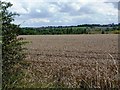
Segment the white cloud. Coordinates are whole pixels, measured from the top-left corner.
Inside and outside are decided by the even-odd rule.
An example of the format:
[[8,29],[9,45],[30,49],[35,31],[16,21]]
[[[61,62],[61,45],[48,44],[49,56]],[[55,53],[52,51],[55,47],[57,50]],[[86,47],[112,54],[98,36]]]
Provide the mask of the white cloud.
[[[13,7],[10,10],[10,11],[19,13],[21,15],[18,19],[17,17],[15,23],[19,24],[23,22],[23,21],[27,21],[23,24],[23,26],[27,25],[32,26],[51,25],[73,25],[87,23],[102,23],[100,24],[109,23],[117,23],[118,19],[118,10],[113,3],[104,3],[107,2],[113,2],[113,0],[77,0],[38,0],[40,1],[36,0],[6,0],[7,1],[11,1],[9,2],[13,3]],[[118,2],[120,0],[114,0],[114,2]],[[5,0],[1,0],[4,1],[6,1]]]
[[33,18],[28,20],[31,21],[28,23],[37,23],[46,22],[44,23],[49,22],[51,21],[45,18],[44,19],[40,18]]
[[58,6],[51,4],[53,5],[49,5],[48,7],[48,11],[52,13],[54,13],[58,12],[60,8]]
[[41,13],[41,10],[40,9],[36,9],[36,12]]

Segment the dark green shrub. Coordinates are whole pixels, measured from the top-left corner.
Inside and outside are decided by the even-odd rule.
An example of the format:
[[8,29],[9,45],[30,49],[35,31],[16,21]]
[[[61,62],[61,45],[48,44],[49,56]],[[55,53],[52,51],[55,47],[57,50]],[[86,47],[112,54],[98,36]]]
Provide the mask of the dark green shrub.
[[0,12],[2,15],[2,20],[1,18],[2,26],[2,88],[4,89],[8,88],[12,88],[16,86],[18,83],[20,79],[21,74],[22,76],[21,70],[24,58],[25,58],[24,48],[22,46],[25,42],[21,41],[23,40],[22,38],[18,38],[19,26],[19,25],[12,24],[10,23],[15,20],[14,19],[13,17],[18,14],[7,11],[9,10],[7,9],[13,5],[11,3],[3,2],[0,1]]

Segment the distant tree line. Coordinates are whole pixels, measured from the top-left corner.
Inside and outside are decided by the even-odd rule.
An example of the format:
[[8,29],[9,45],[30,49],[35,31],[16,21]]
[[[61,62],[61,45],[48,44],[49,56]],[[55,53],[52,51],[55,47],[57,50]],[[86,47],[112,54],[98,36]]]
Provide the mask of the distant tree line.
[[84,25],[70,26],[56,26],[40,27],[26,27],[20,28],[22,29],[18,32],[22,35],[47,35],[62,34],[107,34],[111,33],[116,34],[120,34],[120,24],[110,24],[106,25],[94,24],[82,24]]

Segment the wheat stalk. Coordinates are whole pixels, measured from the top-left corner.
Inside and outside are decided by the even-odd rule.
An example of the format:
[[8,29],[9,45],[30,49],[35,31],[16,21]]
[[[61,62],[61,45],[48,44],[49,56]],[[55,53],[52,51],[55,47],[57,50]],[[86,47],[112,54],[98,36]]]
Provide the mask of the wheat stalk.
[[113,56],[109,53],[108,53],[111,58],[112,58],[113,62],[114,66],[115,64],[117,75],[119,73],[118,70],[117,64],[116,61]]

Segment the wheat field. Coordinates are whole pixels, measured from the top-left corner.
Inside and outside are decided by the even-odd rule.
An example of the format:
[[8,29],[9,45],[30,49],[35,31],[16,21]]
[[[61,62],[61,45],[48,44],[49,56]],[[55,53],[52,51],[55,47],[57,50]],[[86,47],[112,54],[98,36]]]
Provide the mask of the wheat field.
[[28,50],[27,51],[27,56],[26,60],[30,63],[30,65],[25,72],[27,76],[23,79],[23,83],[24,82],[30,83],[25,85],[25,87],[57,87],[62,87],[75,88],[73,87],[80,88],[84,87],[91,88],[116,88],[120,87],[119,83],[120,83],[119,75],[118,52],[118,35],[109,34],[109,35],[105,34],[101,35],[98,34],[94,35],[86,35],[82,34],[84,35],[22,35],[21,37],[30,42],[25,46]]

